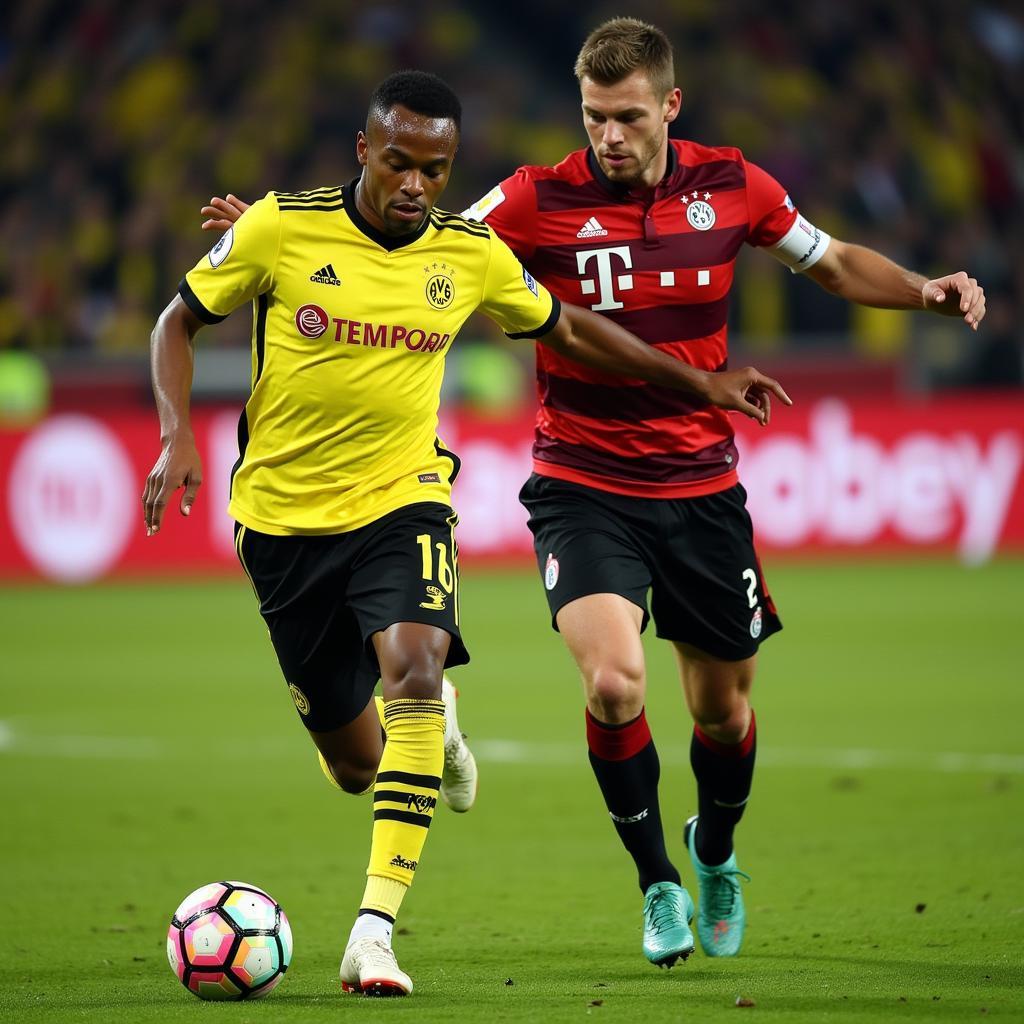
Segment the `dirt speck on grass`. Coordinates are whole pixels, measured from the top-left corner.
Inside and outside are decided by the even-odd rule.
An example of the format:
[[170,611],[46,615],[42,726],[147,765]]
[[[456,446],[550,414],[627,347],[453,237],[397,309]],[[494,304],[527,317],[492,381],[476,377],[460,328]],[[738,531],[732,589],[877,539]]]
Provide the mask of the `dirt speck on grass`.
[[835,790],[840,791],[854,791],[860,789],[862,784],[860,779],[852,776],[836,776],[830,782],[830,787]]
[[756,1006],[756,1002],[749,998],[740,996],[736,998],[735,1005],[738,1008],[751,1008]]
[[920,902],[915,905],[915,912],[919,914],[923,913],[925,911],[927,904],[922,902]]

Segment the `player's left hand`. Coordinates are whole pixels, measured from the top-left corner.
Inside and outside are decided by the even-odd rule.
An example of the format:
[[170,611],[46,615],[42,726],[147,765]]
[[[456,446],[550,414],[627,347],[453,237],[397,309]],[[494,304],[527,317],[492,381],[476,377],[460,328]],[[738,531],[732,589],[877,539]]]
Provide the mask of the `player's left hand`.
[[778,381],[762,373],[751,365],[740,370],[711,372],[707,374],[707,399],[711,404],[724,409],[738,411],[766,427],[771,417],[771,400],[772,394],[786,405],[791,406],[793,402]]
[[985,314],[985,297],[983,289],[974,278],[962,271],[957,273],[928,281],[922,286],[922,295],[925,309],[947,316],[962,316],[966,324],[976,331]]

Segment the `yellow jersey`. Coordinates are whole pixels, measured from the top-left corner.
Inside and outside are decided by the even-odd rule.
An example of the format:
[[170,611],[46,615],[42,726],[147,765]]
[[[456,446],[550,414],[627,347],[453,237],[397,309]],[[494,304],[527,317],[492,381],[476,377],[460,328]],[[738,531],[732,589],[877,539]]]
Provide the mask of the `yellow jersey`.
[[240,419],[238,461],[233,472],[229,513],[246,527],[275,535],[340,533],[363,526],[401,507],[424,500],[447,504],[459,461],[437,438],[437,416],[445,358],[466,318],[478,307],[512,337],[533,338],[553,328],[560,313],[559,301],[527,273],[510,250],[487,226],[435,208],[415,235],[392,237],[375,230],[356,210],[353,184],[298,193],[271,193],[252,205],[184,278],[178,293],[200,320],[215,324],[244,303],[253,303],[252,391]]

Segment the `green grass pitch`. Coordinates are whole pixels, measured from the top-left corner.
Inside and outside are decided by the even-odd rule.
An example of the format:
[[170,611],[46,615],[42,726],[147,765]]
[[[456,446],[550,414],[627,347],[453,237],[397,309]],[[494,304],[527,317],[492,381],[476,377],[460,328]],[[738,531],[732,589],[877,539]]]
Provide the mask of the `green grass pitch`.
[[[1024,675],[1020,667],[1024,562],[1005,560],[974,570],[939,561],[778,563],[768,571],[787,629],[765,646],[754,695],[760,723],[759,770],[737,848],[747,872],[748,938],[740,959],[712,961],[699,953],[669,973],[652,968],[640,953],[640,898],[631,866],[615,838],[587,764],[580,692],[569,658],[547,626],[542,591],[531,573],[466,573],[462,616],[475,663],[457,673],[462,723],[480,756],[481,786],[477,807],[461,818],[439,807],[418,880],[404,908],[395,948],[417,987],[412,999],[382,1002],[341,995],[335,971],[361,890],[370,828],[370,803],[329,789],[298,722],[243,577],[231,581],[0,589],[0,892],[0,1019],[14,1021],[331,1021],[391,1018],[412,1021],[779,1021],[1024,1020]],[[255,881],[283,903],[295,932],[295,960],[281,987],[262,1003],[200,1004],[177,983],[165,962],[164,935],[170,912],[190,889],[219,877]],[[689,730],[668,646],[649,637],[650,718],[662,758],[662,805],[673,857],[692,884],[679,830],[695,803],[688,759]]]

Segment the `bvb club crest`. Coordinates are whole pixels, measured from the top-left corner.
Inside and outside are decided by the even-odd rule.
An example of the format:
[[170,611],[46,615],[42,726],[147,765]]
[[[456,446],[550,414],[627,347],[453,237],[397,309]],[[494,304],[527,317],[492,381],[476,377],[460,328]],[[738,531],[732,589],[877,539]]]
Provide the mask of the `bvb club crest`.
[[456,270],[444,263],[435,263],[424,267],[424,273],[428,275],[425,290],[426,299],[434,309],[444,309],[451,305],[454,299],[455,291],[453,277]]
[[310,705],[308,700],[300,688],[294,684],[289,684],[289,690],[297,709],[302,715],[307,715],[310,709]]

